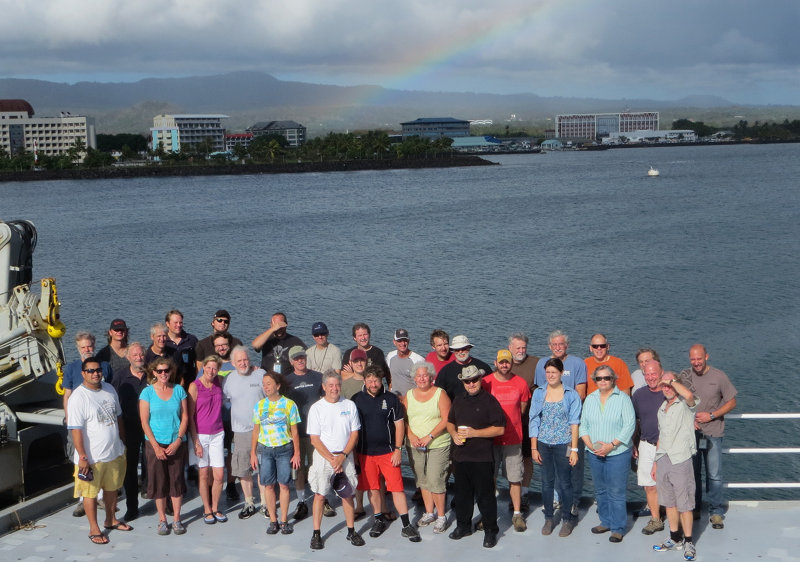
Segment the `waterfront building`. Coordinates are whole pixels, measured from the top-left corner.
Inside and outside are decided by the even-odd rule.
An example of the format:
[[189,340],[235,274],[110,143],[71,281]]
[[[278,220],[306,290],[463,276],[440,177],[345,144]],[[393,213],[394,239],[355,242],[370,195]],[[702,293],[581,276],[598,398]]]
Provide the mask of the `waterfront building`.
[[228,115],[214,114],[178,114],[172,115],[162,114],[153,117],[153,126],[150,130],[151,134],[151,145],[154,150],[161,145],[166,152],[180,152],[182,147],[197,146],[209,141],[210,152],[225,151],[225,130],[222,125],[222,119],[227,119]]
[[609,145],[647,143],[667,143],[690,142],[696,142],[698,139],[695,131],[691,130],[638,130],[625,133],[615,132],[611,133],[602,139],[602,144]]
[[226,151],[232,151],[236,145],[241,145],[246,149],[249,147],[250,143],[255,136],[251,133],[230,133],[225,135],[225,141]]
[[289,147],[298,147],[304,143],[306,139],[306,127],[300,124],[290,120],[283,120],[281,121],[265,121],[259,122],[246,129],[246,131],[256,137],[264,135],[276,135],[283,136],[287,141]]
[[[68,112],[61,112],[59,116],[47,117],[34,117],[34,109],[26,100],[18,99],[0,100],[0,148],[5,154],[10,155],[25,152],[33,153],[37,155],[58,156],[65,154],[75,146],[76,141],[80,142],[83,146],[96,149],[96,131],[94,118],[85,116],[73,115]],[[79,160],[83,160],[86,152],[81,152]]]
[[403,139],[415,136],[425,137],[429,139],[466,137],[470,136],[470,122],[465,120],[456,119],[451,117],[437,117],[433,118],[419,118],[413,121],[401,123]]
[[582,114],[556,115],[556,138],[565,139],[588,139],[593,141],[608,136],[612,133],[630,133],[636,131],[655,131],[659,129],[659,112],[626,112],[622,113]]

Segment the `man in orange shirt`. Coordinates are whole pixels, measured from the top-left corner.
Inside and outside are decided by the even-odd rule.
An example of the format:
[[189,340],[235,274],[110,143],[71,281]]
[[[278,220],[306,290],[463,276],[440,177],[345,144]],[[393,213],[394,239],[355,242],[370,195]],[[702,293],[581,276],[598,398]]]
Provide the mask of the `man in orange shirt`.
[[590,350],[592,355],[584,360],[587,368],[587,395],[597,389],[596,385],[591,375],[599,366],[607,366],[611,368],[617,376],[616,386],[621,390],[630,396],[632,391],[633,383],[628,367],[622,359],[609,354],[609,345],[606,336],[600,333],[595,333],[590,340]]

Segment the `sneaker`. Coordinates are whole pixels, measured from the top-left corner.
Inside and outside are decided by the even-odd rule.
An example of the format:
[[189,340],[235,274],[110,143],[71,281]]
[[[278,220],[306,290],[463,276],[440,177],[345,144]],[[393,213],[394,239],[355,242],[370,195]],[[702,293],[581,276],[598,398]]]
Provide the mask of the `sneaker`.
[[308,516],[308,508],[305,502],[298,502],[296,509],[292,517],[296,521],[300,521]]
[[386,530],[387,526],[383,518],[375,519],[375,520],[369,532],[369,536],[375,538],[379,537]]
[[692,542],[685,542],[684,545],[684,555],[683,553],[684,560],[690,561],[694,561],[696,557],[696,551],[695,547]]
[[553,533],[554,527],[554,522],[553,518],[545,518],[545,522],[541,530],[541,534],[547,536]]
[[266,506],[262,506],[259,508],[259,512],[267,519],[269,519],[269,514],[268,510]]
[[516,532],[523,532],[527,529],[527,525],[524,519],[521,514],[515,514],[512,518],[512,524]]
[[576,517],[580,516],[579,515],[579,507],[577,503],[574,503],[571,507],[570,512],[571,516]]
[[186,533],[186,529],[182,523],[181,521],[177,520],[173,522],[172,527],[173,531],[175,535],[181,535]]
[[359,533],[355,531],[351,531],[353,532],[348,532],[347,539],[353,546],[361,546],[365,545],[365,542]]
[[289,535],[293,533],[293,526],[291,523],[287,522],[284,522],[280,523],[280,530],[281,534],[285,535]]
[[252,504],[246,504],[242,509],[238,515],[239,519],[246,519],[257,513],[256,507]]
[[724,524],[722,515],[717,514],[710,516],[710,522],[711,524],[713,529],[720,529],[724,528]]
[[643,527],[641,532],[646,535],[651,535],[656,532],[660,532],[664,530],[664,522],[660,520],[652,519],[652,517],[644,528]]
[[433,532],[439,534],[444,533],[446,530],[448,525],[447,523],[447,519],[444,515],[440,517],[438,517],[434,526]]
[[168,535],[170,532],[170,528],[169,524],[165,521],[160,521],[157,527],[157,534],[163,536]]
[[412,542],[420,542],[421,538],[417,530],[413,525],[410,524],[402,528],[401,532],[401,536],[408,539]]
[[422,527],[427,526],[433,523],[437,520],[436,516],[432,513],[424,513],[417,523],[417,526]]
[[85,514],[85,510],[83,504],[83,502],[79,502],[76,507],[72,513],[73,518],[74,517],[83,517]]
[[523,495],[521,499],[520,506],[520,510],[522,513],[526,513],[530,511],[529,501],[527,495]]
[[562,522],[562,525],[559,531],[559,537],[566,537],[570,535],[573,530],[575,526],[575,521],[571,520],[566,520]]
[[336,511],[329,503],[327,499],[324,501],[323,514],[326,517],[333,517],[336,515]]
[[310,548],[315,550],[319,550],[324,548],[324,543],[320,535],[316,534],[313,534],[310,543]]
[[228,482],[226,488],[226,497],[228,502],[238,502],[240,498],[235,482]]
[[683,540],[677,542],[672,540],[671,537],[667,537],[661,544],[652,546],[653,550],[658,552],[674,550],[679,550],[683,548]]
[[277,522],[270,521],[269,525],[268,525],[266,530],[266,534],[270,535],[274,535],[278,533],[280,529],[280,528]]
[[612,532],[608,540],[613,543],[618,543],[622,542],[624,536],[620,533],[614,532]]

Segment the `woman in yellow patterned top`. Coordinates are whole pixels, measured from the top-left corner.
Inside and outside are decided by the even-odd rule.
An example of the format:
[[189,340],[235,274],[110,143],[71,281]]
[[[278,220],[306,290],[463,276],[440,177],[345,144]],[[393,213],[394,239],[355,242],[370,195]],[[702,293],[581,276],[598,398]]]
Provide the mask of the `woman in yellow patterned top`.
[[[256,404],[253,417],[254,425],[251,446],[251,465],[254,470],[258,470],[260,484],[266,488],[266,501],[270,521],[266,532],[271,535],[276,533],[291,534],[293,530],[288,521],[288,508],[290,501],[289,484],[292,480],[292,469],[299,469],[300,459],[298,425],[300,421],[300,415],[295,402],[281,395],[279,390],[283,387],[281,375],[268,370],[263,376],[262,383],[266,397]],[[277,481],[279,487],[282,522],[278,525],[274,485]]]

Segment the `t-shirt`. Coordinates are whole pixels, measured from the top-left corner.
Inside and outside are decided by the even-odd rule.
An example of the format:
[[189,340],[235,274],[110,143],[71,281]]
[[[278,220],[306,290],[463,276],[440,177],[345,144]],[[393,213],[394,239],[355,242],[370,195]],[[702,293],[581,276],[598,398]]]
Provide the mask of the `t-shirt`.
[[330,369],[340,371],[342,367],[342,355],[340,349],[336,346],[329,343],[325,348],[321,349],[314,345],[310,347],[306,350],[307,364],[307,368],[322,373]]
[[309,435],[317,435],[330,452],[343,452],[350,438],[351,432],[360,430],[361,426],[357,409],[355,405],[351,400],[340,398],[338,402],[332,403],[322,398],[311,406],[307,423],[307,430]]
[[431,351],[426,355],[425,360],[433,364],[435,370],[437,374],[439,373],[444,366],[456,360],[453,353],[449,351],[447,358],[443,360],[440,359],[435,351]]
[[392,387],[392,391],[399,395],[405,395],[407,391],[415,387],[415,383],[411,374],[411,370],[414,364],[423,361],[423,358],[412,350],[407,358],[401,358],[396,350],[392,350],[386,357],[386,361],[389,367],[391,373]]
[[512,366],[512,373],[522,378],[527,384],[530,391],[532,392],[535,385],[535,370],[539,360],[539,357],[527,355],[525,359],[519,364],[514,363]]
[[143,389],[148,386],[147,378],[147,374],[144,372],[141,378],[134,376],[129,367],[120,372],[115,373],[112,385],[117,392],[122,410],[122,415],[125,425],[126,434],[130,431],[136,431],[141,432],[141,419],[139,413],[139,397]]
[[617,376],[616,386],[621,390],[626,391],[632,388],[634,384],[627,366],[623,360],[614,356],[608,356],[608,360],[602,363],[598,362],[594,356],[584,359],[587,369],[587,395],[597,389],[596,384],[590,375],[600,366],[607,366],[611,368]]
[[[382,350],[376,346],[371,346],[370,349],[365,352],[367,356],[367,367],[374,365],[382,369],[382,373],[387,385],[391,385],[392,383],[390,369],[386,362],[385,356]],[[350,359],[350,355],[357,347],[352,347],[345,351],[342,360],[343,364],[349,363]]]
[[651,391],[649,387],[639,389],[633,393],[632,400],[636,417],[639,421],[640,433],[640,438],[654,445],[658,442],[659,434],[657,413],[659,408],[665,399],[663,393],[660,389],[656,392]]
[[436,378],[435,385],[444,389],[451,401],[454,401],[455,396],[467,394],[462,382],[458,377],[464,367],[470,365],[474,365],[479,369],[484,371],[484,375],[490,374],[493,370],[489,365],[473,357],[469,357],[468,363],[462,364],[454,361],[444,366]]
[[495,438],[495,444],[502,445],[516,445],[521,443],[523,438],[523,428],[521,403],[530,402],[531,394],[527,384],[521,377],[514,375],[507,381],[502,381],[493,373],[481,379],[483,388],[498,400],[506,416],[505,431],[504,435]]
[[123,370],[128,367],[130,364],[126,356],[120,356],[112,349],[110,345],[106,345],[94,356],[98,359],[109,363],[114,374]]
[[261,369],[253,369],[249,375],[241,375],[235,370],[224,378],[223,389],[224,397],[230,405],[232,431],[236,433],[251,432],[254,426],[252,413],[256,404],[265,397],[262,384],[262,378],[265,371]]
[[309,411],[313,403],[323,396],[322,385],[322,374],[318,372],[309,370],[303,375],[298,375],[293,372],[284,377],[287,387],[285,395],[293,401],[297,405],[301,418],[298,428],[300,437],[307,436],[306,421],[308,418]]
[[349,400],[356,394],[362,390],[364,385],[364,377],[352,376],[342,380],[341,395]]
[[177,373],[178,379],[186,390],[188,386],[196,377],[197,373],[196,363],[197,359],[195,352],[195,348],[198,342],[197,338],[192,334],[182,331],[180,340],[177,344],[170,340],[176,351],[173,356],[177,364]]
[[300,420],[299,412],[295,402],[281,395],[277,400],[272,401],[267,398],[260,400],[254,408],[253,417],[253,423],[259,427],[258,443],[270,447],[278,447],[291,442],[292,438],[290,426],[299,424]]
[[[116,392],[110,384],[101,381],[101,388],[97,390],[91,390],[82,385],[74,389],[68,402],[68,430],[77,429],[81,430],[85,451],[90,465],[99,462],[108,462],[117,458],[124,453],[124,446],[119,435],[118,418],[122,412]],[[79,457],[77,449],[74,453],[74,464],[78,465]]]
[[637,369],[631,373],[631,380],[633,381],[633,385],[632,392],[634,392],[640,388],[646,386],[646,381],[644,377],[643,373],[641,369]]
[[[181,420],[181,401],[188,397],[182,386],[175,384],[169,399],[164,400],[159,397],[152,385],[147,386],[140,394],[140,401],[149,402],[149,424],[157,443],[165,445],[172,443],[178,438]],[[185,434],[181,440],[186,440]],[[146,434],[144,439],[149,440]]]
[[[707,372],[702,375],[695,374],[692,368],[684,369],[679,376],[681,382],[690,388],[698,400],[697,412],[713,412],[732,399],[737,395],[737,390],[723,371],[714,367],[708,366]],[[710,437],[722,437],[724,433],[724,415],[706,423],[698,423],[700,431]]]
[[[578,385],[587,383],[587,372],[585,362],[579,358],[568,354],[562,361],[564,368],[561,380],[563,385],[577,390]],[[541,388],[547,385],[544,365],[550,357],[542,357],[537,364],[535,374],[535,384]]]
[[361,430],[358,442],[358,452],[367,455],[384,455],[394,451],[397,439],[395,422],[403,419],[404,415],[402,405],[397,395],[381,388],[376,396],[372,396],[366,390],[356,393],[351,400],[356,404],[360,418]]
[[304,342],[299,338],[290,334],[286,333],[282,338],[270,337],[260,350],[262,356],[261,367],[266,370],[272,370],[282,374],[291,373],[293,369],[288,357],[288,350],[295,346],[300,346],[304,349],[306,349]]
[[[477,429],[483,429],[489,427],[505,427],[506,417],[497,399],[483,389],[475,395],[464,394],[456,397],[449,412],[448,421],[456,426],[467,426]],[[469,437],[463,445],[452,445],[453,461],[460,462],[493,462],[493,456],[494,438]]]

